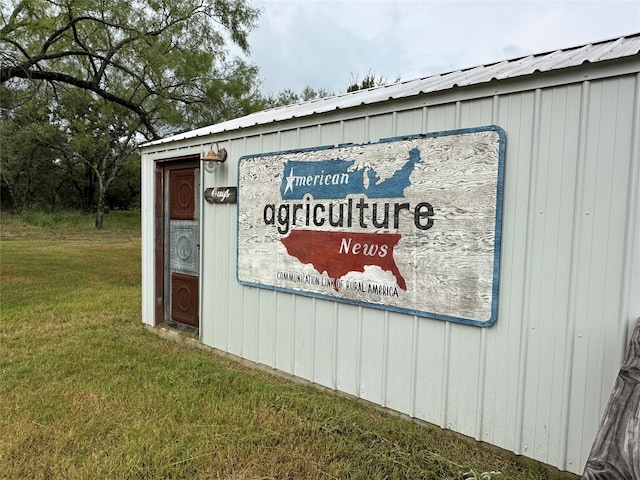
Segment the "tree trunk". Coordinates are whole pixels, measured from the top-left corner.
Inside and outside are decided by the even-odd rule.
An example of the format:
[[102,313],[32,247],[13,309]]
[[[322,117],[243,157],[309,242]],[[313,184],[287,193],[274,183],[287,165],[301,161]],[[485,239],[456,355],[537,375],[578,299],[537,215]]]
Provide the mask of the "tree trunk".
[[105,192],[101,189],[99,194],[99,198],[97,204],[95,224],[95,228],[102,229],[104,225],[105,201]]

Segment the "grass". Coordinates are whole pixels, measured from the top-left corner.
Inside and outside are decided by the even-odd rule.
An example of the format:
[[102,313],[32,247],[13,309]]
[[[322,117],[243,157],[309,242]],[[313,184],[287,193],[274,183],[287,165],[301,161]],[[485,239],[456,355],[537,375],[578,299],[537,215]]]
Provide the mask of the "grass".
[[105,215],[104,228],[99,230],[94,228],[95,222],[95,215],[75,212],[62,212],[50,214],[34,211],[26,211],[18,216],[3,214],[0,220],[2,240],[15,239],[31,239],[82,240],[111,240],[119,238],[132,240],[139,239],[140,211],[114,211]]
[[103,231],[92,229],[93,217],[37,220],[4,216],[1,220],[0,273],[2,282],[0,324],[0,479],[419,479],[463,479],[468,478],[529,480],[555,478],[550,470],[434,427],[415,423],[354,400],[338,396],[254,369],[207,351],[160,338],[142,327],[140,319],[140,245],[138,213],[110,212]]

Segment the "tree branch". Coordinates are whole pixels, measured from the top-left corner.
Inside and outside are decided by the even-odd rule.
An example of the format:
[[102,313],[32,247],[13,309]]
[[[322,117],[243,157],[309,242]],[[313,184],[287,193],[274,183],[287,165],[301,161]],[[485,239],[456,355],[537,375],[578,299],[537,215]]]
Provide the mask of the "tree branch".
[[161,137],[153,125],[149,116],[142,106],[117,96],[107,91],[91,82],[79,79],[72,76],[56,72],[52,72],[41,70],[27,72],[17,67],[14,77],[29,79],[43,80],[54,83],[58,82],[77,87],[93,92],[102,98],[120,105],[136,113],[147,130],[154,140]]

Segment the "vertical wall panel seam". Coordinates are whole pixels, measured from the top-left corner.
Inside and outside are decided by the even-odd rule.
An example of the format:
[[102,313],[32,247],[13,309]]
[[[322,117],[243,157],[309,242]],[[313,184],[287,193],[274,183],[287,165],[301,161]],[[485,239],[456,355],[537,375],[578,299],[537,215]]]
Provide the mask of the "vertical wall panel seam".
[[383,356],[382,367],[381,396],[381,404],[386,407],[388,406],[387,400],[388,398],[387,392],[389,364],[389,329],[390,315],[388,310],[384,310],[383,340],[383,350],[382,354]]
[[255,338],[256,350],[255,354],[256,358],[256,363],[261,364],[261,354],[260,339],[261,325],[263,318],[263,316],[259,307],[261,302],[261,296],[271,293],[270,292],[262,289],[256,289],[257,297],[257,304],[256,321]]
[[[418,336],[419,336],[418,332],[419,328],[418,317],[414,316],[413,319],[413,360],[412,365],[413,371],[411,377],[413,383],[411,412],[414,417],[418,414],[417,410],[418,398],[417,400],[418,390]],[[424,106],[422,108],[422,114],[420,117],[420,133],[427,133],[427,121],[429,115],[427,111],[428,107]],[[424,417],[425,413],[423,410],[421,417]],[[422,398],[420,403],[425,402]]]
[[[339,355],[338,350],[338,339],[337,334],[339,327],[339,307],[336,301],[334,305],[334,315],[335,319],[334,324],[334,332],[335,337],[334,339],[333,354],[334,384],[334,388],[338,391],[338,359]],[[321,125],[318,125],[318,135],[316,144],[321,145],[325,143],[322,138]],[[357,379],[356,381],[356,390],[357,388]],[[367,124],[368,122],[368,116],[367,118]]]
[[[614,324],[617,326],[616,333],[618,348],[618,359],[617,366],[621,365],[624,356],[626,351],[626,345],[623,344],[624,333],[620,335],[622,323],[623,302],[624,288],[621,288],[621,291],[617,293],[618,297],[617,306],[617,318],[613,319]],[[601,378],[604,379],[613,372],[606,370],[607,360],[607,348],[602,350],[602,371]],[[612,197],[611,192],[615,190],[614,177],[612,173],[608,196],[609,206],[608,210],[610,215],[612,215]],[[607,404],[610,395],[610,391],[604,390],[600,396],[603,403],[600,410],[603,414]],[[606,231],[606,252],[610,251],[611,235],[611,230],[609,227]],[[617,79],[617,99],[616,106],[620,106],[621,84],[621,80]],[[618,145],[614,141],[611,163],[613,164],[617,156],[617,151]],[[604,278],[607,279],[610,268],[610,263],[605,261],[604,268]],[[606,305],[604,301],[601,304],[601,318],[606,320]],[[618,109],[616,109],[616,113],[614,121],[617,128],[619,120]],[[610,336],[612,332],[606,330],[605,337]],[[621,282],[621,286],[624,286],[624,279],[620,278]],[[625,220],[629,219],[628,212],[625,216]],[[611,170],[612,172],[616,169],[612,164]],[[623,252],[623,258],[626,258],[626,252]],[[625,274],[621,271],[621,278]],[[616,369],[614,376],[618,373]],[[626,226],[625,228],[625,237],[626,235]]]
[[[255,326],[254,340],[255,342],[255,350],[254,355],[257,363],[259,362],[260,358],[258,354],[259,343],[258,336],[260,329],[260,321],[259,312],[255,312],[256,318],[252,319]],[[246,154],[247,152],[247,147],[249,144],[249,138],[245,135],[241,138],[243,138],[243,153]],[[242,341],[243,349],[243,356],[248,356],[244,347],[244,336]],[[238,263],[238,254],[236,249],[236,273],[237,275]],[[242,288],[243,300],[244,302],[244,293],[246,289]],[[238,164],[238,170],[241,168]],[[238,227],[236,223],[236,232]],[[240,185],[238,185],[238,189],[240,189]],[[240,194],[240,192],[237,193]],[[237,217],[236,220],[237,223]]]
[[[389,311],[385,309],[384,314],[383,336],[382,353],[382,380],[380,383],[380,402],[384,407],[388,407],[388,399],[387,390],[389,378]],[[391,115],[391,129],[393,137],[398,136],[398,113],[395,109]],[[367,132],[367,137],[369,137],[369,132]]]
[[[631,289],[635,286],[633,281],[634,273],[634,261],[640,262],[640,208],[636,208],[640,202],[640,73],[636,75],[635,90],[635,109],[634,120],[635,124],[632,133],[631,174],[630,187],[630,214],[627,220],[629,227],[628,241],[627,243],[630,247],[627,253],[626,262],[628,269],[625,281],[625,314],[632,316],[628,319],[629,323],[626,328],[625,347],[631,338],[632,331],[637,320],[640,320],[640,312],[633,313],[629,311],[632,307],[630,304],[633,293]],[[636,271],[636,279],[640,276],[640,272]],[[640,271],[640,265],[636,264],[635,268]],[[635,294],[636,302],[640,303],[637,299],[637,291]]]
[[[358,328],[357,351],[356,388],[357,396],[362,398],[362,333],[363,311],[362,307],[358,305]],[[346,142],[345,133],[346,133],[345,122],[342,118],[339,123],[339,129],[340,133],[339,135],[340,141],[336,143],[342,144]]]
[[[236,215],[233,208],[236,205],[228,204],[226,205],[227,217],[227,223],[232,227],[227,229],[227,245],[229,248],[229,254],[233,249],[234,244],[233,239],[235,231],[233,228],[235,221]],[[233,325],[230,314],[231,292],[233,286],[230,281],[227,287],[227,305],[226,309],[227,315],[227,345],[226,352],[230,351],[231,340],[230,340],[233,329]],[[232,277],[233,265],[229,265],[229,260],[227,259],[227,278]],[[241,304],[241,320],[240,318],[241,326],[240,331],[242,331],[242,325],[244,322],[243,308]],[[233,258],[232,253],[227,258]],[[227,150],[229,150],[230,146],[227,146]]]
[[[240,287],[239,291],[241,304],[240,309],[241,318],[239,319],[241,323],[240,326],[240,338],[239,353],[241,358],[246,358],[245,336],[247,319],[246,318],[246,311],[245,307],[246,303],[246,294],[245,296],[246,289]],[[234,263],[237,261],[234,257]],[[235,282],[234,285],[238,285]]]
[[428,115],[427,111],[428,107],[424,106],[422,107],[421,126],[421,133],[426,133],[427,129],[427,121]]
[[[418,351],[418,339],[419,321],[417,316],[414,316],[413,321],[412,359],[411,386],[411,398],[410,415],[415,418],[417,415],[417,394],[418,372],[418,360],[419,356]],[[420,133],[426,133],[427,125],[427,107],[423,106],[421,109],[421,120]]]
[[[296,369],[297,352],[296,347],[296,336],[298,332],[297,326],[298,296],[293,294],[291,310],[293,315],[292,316],[290,342],[290,358],[289,371],[295,375],[297,374]],[[301,127],[296,127],[296,139],[295,144],[296,148],[301,148]],[[282,150],[282,145],[279,145],[281,152]]]
[[535,215],[535,190],[532,184],[536,180],[537,162],[539,153],[541,110],[541,89],[537,88],[534,92],[534,116],[532,124],[533,131],[531,142],[528,195],[527,213],[528,217],[525,247],[525,258],[523,271],[524,281],[524,296],[522,310],[523,316],[520,320],[522,327],[521,331],[520,346],[517,401],[517,408],[518,414],[516,421],[514,449],[516,453],[521,453],[529,447],[523,444],[526,391],[526,376],[528,352],[529,328],[528,324],[531,280],[531,274],[530,265],[532,261],[532,250],[533,246],[529,235],[533,230]]
[[358,313],[357,318],[357,341],[356,350],[357,354],[356,385],[357,396],[361,398],[362,396],[362,350],[363,318],[363,307],[358,305],[357,310]]
[[[248,357],[245,341],[246,312],[244,307],[246,300],[246,295],[247,289],[243,288],[240,288],[241,293],[241,297],[243,304],[243,323],[241,341],[241,357],[244,358]],[[243,150],[242,149],[243,154],[247,154],[247,137],[245,134],[242,138]],[[239,239],[238,231],[237,216],[236,217],[235,222],[236,233]],[[234,259],[236,271],[236,277],[237,275],[237,249],[236,252],[235,259]],[[236,181],[238,181],[238,175],[236,175]],[[239,170],[239,165],[237,165],[237,169]],[[240,185],[238,185],[239,190]],[[236,280],[237,283],[237,277]]]
[[370,141],[374,140],[372,138],[371,140],[370,123],[370,116],[368,115],[366,115],[364,120],[365,122],[365,138]]
[[[613,319],[618,327],[617,334],[622,330],[624,288],[618,293],[617,310],[617,317],[619,318]],[[626,349],[626,345],[622,344],[622,340],[625,334],[617,335],[618,339],[619,349],[618,348],[619,356],[618,365],[620,365],[625,354]],[[618,100],[615,105],[620,105],[621,87],[621,80],[618,80],[618,90],[617,94]],[[615,190],[614,180],[614,176],[612,173],[611,183],[609,191],[611,192]],[[610,245],[611,229],[607,229],[607,247]],[[614,144],[614,155],[611,155],[613,159],[617,158],[617,154],[616,150],[619,148],[617,144]],[[612,202],[612,195],[609,193],[609,200],[610,204],[609,209],[610,214],[613,214],[611,202]],[[623,258],[626,258],[626,245],[623,245]],[[616,128],[619,121],[619,115],[615,115]],[[610,265],[607,261],[605,267],[608,271]],[[625,220],[629,219],[627,211],[625,216]],[[621,285],[624,286],[624,281],[621,277]],[[625,226],[630,225],[625,221]],[[627,228],[625,227],[625,239]],[[605,307],[603,302],[603,313]],[[613,166],[612,171],[616,169]],[[623,278],[624,271],[621,274]],[[607,248],[607,252],[611,249]],[[606,273],[604,278],[607,278]],[[604,373],[602,378],[605,378]],[[629,185],[629,179],[627,185]],[[632,125],[631,132],[633,127]]]
[[414,418],[416,417],[417,370],[418,348],[418,317],[414,315],[413,317],[412,330],[411,359],[410,381],[409,390],[410,398],[409,415]]
[[277,368],[278,363],[277,363],[278,340],[278,315],[280,294],[274,290],[273,293],[273,310],[271,313],[273,320],[273,329],[270,333],[273,339],[271,351],[271,359],[270,364],[273,368]]
[[[204,302],[199,301],[200,316],[198,332],[198,335],[201,341],[207,334],[205,330],[204,311]],[[202,268],[200,278],[198,280],[198,288],[200,288],[199,294],[202,296],[204,281],[202,273],[205,270]],[[201,219],[200,226],[200,245],[203,245],[204,235],[204,219]],[[206,260],[206,255],[204,255],[201,247],[200,252],[200,258],[201,266],[203,267]],[[211,332],[215,340],[215,335],[217,326],[214,322],[211,326]],[[215,210],[210,218],[211,224],[215,225]],[[215,255],[213,255],[211,262],[215,270]],[[200,169],[200,174],[204,177],[204,172],[204,168]],[[204,195],[201,196],[200,202],[204,201]],[[211,239],[215,242],[215,239]]]
[[576,176],[577,180],[574,192],[574,212],[572,225],[571,254],[569,262],[569,298],[567,302],[567,310],[565,315],[567,324],[565,332],[566,339],[563,374],[563,385],[561,418],[564,442],[560,460],[560,464],[566,467],[567,462],[573,463],[573,459],[569,458],[570,417],[569,413],[571,404],[576,330],[576,304],[578,296],[578,263],[581,223],[582,225],[582,216],[580,207],[583,203],[584,191],[584,165],[586,160],[587,122],[589,111],[590,81],[584,81],[581,86],[581,101],[580,105],[578,143]]
[[624,347],[621,353],[620,361],[622,362],[625,352],[638,316],[640,316],[640,312],[632,313],[630,302],[635,293],[636,302],[640,303],[637,299],[638,292],[633,292],[634,284],[634,276],[635,274],[637,284],[640,267],[637,263],[634,267],[634,262],[640,262],[640,210],[638,206],[640,202],[640,73],[635,76],[633,128],[631,134],[631,158],[629,186],[629,205],[626,223],[628,227],[626,242],[625,261],[626,269],[624,281],[622,305],[624,305],[624,321],[628,322],[623,336]]
[[[263,294],[266,295],[272,293],[266,290],[257,289],[257,317],[256,340],[256,359],[258,364],[260,364],[261,356],[260,335],[263,318],[262,312],[260,308],[260,301]],[[263,134],[259,134],[259,145],[260,151],[264,151],[264,138]]]
[[476,397],[477,401],[475,406],[476,410],[475,438],[480,441],[483,437],[484,407],[486,374],[486,353],[487,333],[487,329],[484,327],[480,333],[480,345],[478,363],[479,374],[477,378],[476,390],[477,394]]
[[[278,313],[279,309],[279,300],[281,299],[281,295],[274,290],[273,314],[273,331],[269,333],[272,336],[273,340],[271,352],[271,366],[276,369],[278,365],[278,355],[277,355],[279,343],[278,340],[279,334],[278,323],[279,317]],[[279,127],[276,132],[276,140],[277,150],[281,152],[281,131]],[[265,151],[262,148],[261,151]]]
[[446,322],[445,328],[444,347],[444,354],[442,376],[441,385],[442,383],[441,402],[441,419],[440,423],[442,427],[449,428],[448,419],[448,404],[450,365],[450,358],[451,326],[451,322]]
[[[484,405],[486,398],[486,375],[487,353],[487,330],[483,329],[481,333],[481,341],[479,355],[479,372],[476,391],[477,391],[476,414],[476,423],[475,427],[476,433],[476,439],[480,440],[484,437],[483,433],[484,425]],[[491,124],[496,125],[498,121],[499,103],[500,98],[497,94],[492,97],[491,112]],[[500,215],[503,212],[495,212]]]
[[[412,393],[411,416],[416,417],[418,414],[418,401],[417,397],[418,393],[418,360],[419,356],[418,352],[419,344],[418,340],[419,334],[419,321],[417,316],[413,316],[413,359],[412,366],[413,370],[411,374],[412,388]],[[423,106],[421,110],[422,114],[420,117],[420,133],[427,133],[427,123],[428,117],[427,106]],[[421,417],[424,417],[426,412],[422,410]],[[423,404],[424,399],[420,399],[420,403]]]
[[[203,249],[198,247],[198,271],[199,269],[198,282],[198,340],[202,343],[204,336],[204,303],[201,299],[203,290],[204,280],[204,264],[206,255],[204,254]],[[199,245],[204,245],[204,235],[205,227],[204,222],[203,207],[199,207],[201,212],[199,225],[198,240]],[[204,168],[199,168],[199,179],[200,185],[205,185],[204,178]],[[199,199],[198,199],[200,203],[204,201],[204,195],[198,195]]]
[[312,315],[311,336],[310,340],[311,344],[311,366],[310,379],[315,381],[316,375],[316,330],[317,326],[318,306],[319,300],[316,298],[312,298]]
[[[298,363],[298,353],[296,347],[296,340],[298,333],[298,320],[297,316],[298,308],[298,295],[292,295],[293,299],[291,318],[293,319],[291,327],[291,357],[289,366],[289,370],[293,375],[297,375],[296,365]],[[313,338],[313,329],[311,334],[312,339],[311,342],[311,370],[309,373],[309,380],[314,381],[315,363],[315,356]],[[299,125],[295,130],[295,147],[300,148],[301,147],[300,143],[302,138],[302,133]],[[315,328],[315,302],[312,302],[313,310],[312,317],[313,328]],[[279,151],[283,150],[281,142],[279,145]],[[291,146],[286,146],[287,150],[291,148]]]
[[260,306],[262,296],[269,293],[268,291],[260,289],[256,289],[256,304],[257,308],[255,321],[256,325],[255,331],[254,336],[255,334],[255,360],[258,364],[262,363],[260,353],[261,348],[260,345],[260,333],[261,329],[262,317]]
[[[449,421],[449,413],[448,404],[450,380],[450,372],[451,340],[451,323],[446,321],[445,331],[443,377],[442,375],[442,388],[441,403],[442,407],[441,418],[441,425],[447,428],[451,428]],[[455,102],[454,117],[454,128],[459,129],[461,124],[461,116],[462,102],[459,100]],[[460,428],[456,424],[455,429]]]
[[331,385],[334,390],[338,390],[338,331],[339,313],[338,302],[334,302],[333,309],[333,322],[332,343],[333,341],[332,350],[332,376]]
[[[598,386],[599,390],[597,397],[597,406],[596,411],[601,412],[598,416],[598,424],[600,420],[601,414],[604,410],[603,402],[606,402],[608,398],[608,391],[606,394],[607,399],[603,398],[604,390],[604,386],[602,381],[605,377],[606,353],[606,348],[602,348],[598,356],[599,368],[599,378],[602,380]],[[594,246],[597,242],[597,238],[600,233],[592,220],[590,235],[590,247],[589,256],[590,260],[588,263],[589,268],[593,267],[594,251]],[[604,106],[605,88],[604,83],[600,81],[599,96],[599,113],[602,114],[603,104]],[[604,302],[600,302],[600,309],[598,318],[602,319],[604,315]],[[602,140],[599,135],[595,137],[598,141],[595,151],[599,153]],[[598,201],[598,196],[594,196],[593,203],[593,210],[589,213],[595,213],[596,208]],[[596,159],[596,179],[594,183],[598,183],[599,164]],[[598,133],[602,130],[601,125],[603,121],[602,116],[600,114],[598,126]],[[591,278],[591,269],[587,278]],[[591,312],[591,321],[593,321],[593,312]],[[595,189],[597,193],[597,185]]]
[[398,122],[398,112],[394,110],[392,113],[392,136],[395,137],[397,136],[397,132],[398,130],[397,126]]
[[[234,208],[230,209],[230,214],[229,225],[231,225],[230,232],[231,238],[235,237],[235,242],[229,243],[232,249],[232,253],[230,256],[232,260],[231,268],[229,272],[229,276],[231,279],[231,288],[233,288],[237,285],[234,280],[236,275],[236,257],[233,251],[233,247],[237,244],[237,232],[236,227],[238,205],[235,203]],[[244,339],[246,319],[245,308],[245,300],[244,289],[239,289],[240,297],[241,301],[239,307],[240,318],[238,320],[240,324],[239,334],[240,342],[237,348],[239,350],[235,353],[239,353],[242,358],[244,355]],[[230,323],[231,325],[231,319],[229,319]]]
[[295,375],[297,375],[296,365],[297,355],[296,345],[297,325],[297,316],[298,300],[298,296],[293,295],[292,301],[293,305],[292,306],[293,320],[291,328],[292,329],[291,333],[290,346],[291,350],[290,367],[290,372]]

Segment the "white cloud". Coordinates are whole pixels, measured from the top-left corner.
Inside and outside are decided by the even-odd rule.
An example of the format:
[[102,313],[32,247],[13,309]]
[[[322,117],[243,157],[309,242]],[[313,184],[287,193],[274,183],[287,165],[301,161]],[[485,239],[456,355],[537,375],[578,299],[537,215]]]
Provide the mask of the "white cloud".
[[265,93],[275,93],[288,88],[300,92],[306,85],[339,93],[345,91],[353,75],[363,76],[369,70],[392,81],[399,75],[404,80],[555,49],[568,47],[640,31],[640,4],[637,0],[605,1],[562,0],[558,1],[462,1],[400,0],[373,1],[355,0],[332,1],[252,0],[252,5],[263,9],[258,28],[250,37],[252,51],[251,60],[260,67]]

